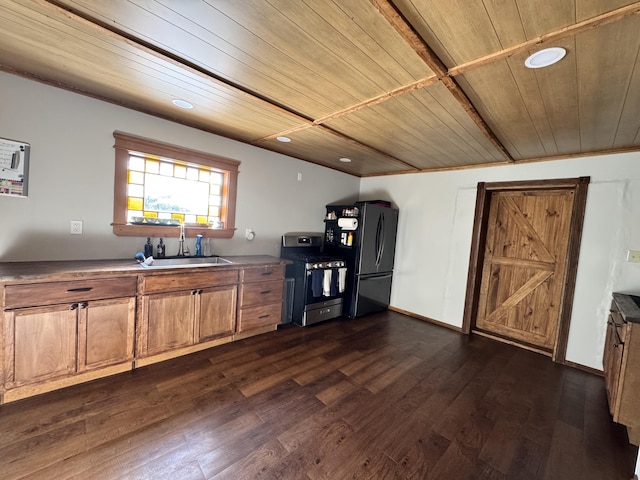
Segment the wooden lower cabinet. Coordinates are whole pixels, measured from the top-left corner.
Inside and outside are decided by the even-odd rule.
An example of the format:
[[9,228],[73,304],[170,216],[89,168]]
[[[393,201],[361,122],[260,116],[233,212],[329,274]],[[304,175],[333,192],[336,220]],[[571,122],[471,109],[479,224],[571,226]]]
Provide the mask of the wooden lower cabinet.
[[74,374],[77,367],[77,351],[76,347],[77,327],[77,309],[71,309],[69,305],[55,305],[44,307],[25,308],[5,312],[5,338],[10,340],[5,344],[5,363],[6,369],[5,388],[9,389],[28,384]]
[[[130,293],[129,297],[100,300],[82,300],[83,296],[91,297],[91,288],[85,286],[79,287],[73,282],[59,282],[65,285],[52,283],[12,286],[5,291],[5,305],[17,307],[3,311],[4,345],[3,365],[4,379],[3,386],[4,392],[3,401],[21,398],[91,379],[131,369],[133,365],[135,316],[135,278],[122,281],[117,289]],[[65,293],[62,298],[73,300],[69,303],[54,303],[63,299],[47,294],[61,288]],[[28,304],[39,302],[52,304],[32,306]]]
[[139,353],[143,355],[152,355],[176,348],[188,346],[218,337],[234,334],[236,315],[236,285],[222,287],[212,287],[176,292],[172,292],[149,295],[143,297],[143,312],[144,337],[141,339]]
[[619,319],[613,311],[609,316],[607,327],[603,359],[603,363],[605,375],[605,383],[610,412],[612,416],[616,417],[616,407],[619,395],[619,386],[624,347],[623,339],[626,335],[626,325],[622,322],[616,323]]
[[88,302],[88,306],[79,308],[78,329],[78,371],[82,372],[120,363],[132,363],[134,355],[135,314],[136,297],[121,298]]
[[281,320],[281,313],[284,285],[284,266],[278,265],[270,265],[260,267],[243,269],[240,274],[241,281],[240,290],[240,298],[238,312],[238,332],[245,332],[258,329],[275,329]]
[[195,329],[194,335],[196,342],[202,342],[219,337],[231,335],[235,332],[236,322],[236,311],[237,285],[230,285],[221,287],[213,287],[202,289],[199,293],[199,298],[197,303]]
[[[140,358],[156,356],[157,362],[196,349],[201,345],[207,349],[212,341],[222,338],[232,339],[236,324],[237,270],[216,273],[174,274],[145,278],[144,293],[141,298],[141,317],[138,331],[136,356]],[[150,362],[141,361],[140,365]]]
[[36,279],[29,281],[6,281],[0,285],[0,297],[3,301],[0,317],[2,335],[0,339],[0,404],[16,400],[154,363],[274,329],[280,321],[284,278],[284,264],[260,264],[248,267],[216,269],[186,269],[122,275],[91,275],[87,278]]
[[251,306],[245,306],[240,311],[238,332],[241,332],[258,328],[275,326],[280,322],[281,316],[281,303],[279,304],[274,304]]
[[193,344],[193,325],[194,295],[192,291],[184,291],[182,292],[171,292],[151,295],[143,297],[143,312],[142,324],[146,327],[144,330],[145,336],[139,344],[138,355],[150,355],[175,348]]
[[608,321],[603,360],[605,380],[609,409],[614,421],[627,427],[630,442],[636,445],[640,445],[640,378],[640,308],[632,301],[630,296],[626,295],[614,294]]

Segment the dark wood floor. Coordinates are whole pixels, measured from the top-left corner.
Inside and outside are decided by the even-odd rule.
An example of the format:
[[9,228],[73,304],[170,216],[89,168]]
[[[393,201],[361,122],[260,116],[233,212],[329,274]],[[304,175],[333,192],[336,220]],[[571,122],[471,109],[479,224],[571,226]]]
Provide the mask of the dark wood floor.
[[548,358],[482,337],[470,337],[391,312],[353,320],[339,320],[308,328],[289,328],[101,380],[0,407],[0,479],[24,478],[53,479],[254,479],[498,479],[629,480],[633,475],[636,449],[628,444],[624,428],[612,423],[607,410],[603,378],[552,363]]

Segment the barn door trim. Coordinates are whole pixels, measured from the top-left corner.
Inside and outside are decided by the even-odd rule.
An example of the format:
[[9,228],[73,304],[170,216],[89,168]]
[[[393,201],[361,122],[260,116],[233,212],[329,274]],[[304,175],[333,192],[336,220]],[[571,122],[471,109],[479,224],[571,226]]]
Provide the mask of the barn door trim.
[[521,190],[542,190],[565,189],[574,191],[574,199],[569,236],[569,243],[565,266],[566,272],[559,312],[558,330],[552,356],[554,362],[566,364],[566,352],[574,294],[577,269],[586,203],[587,191],[590,177],[526,181],[478,183],[473,231],[463,321],[462,332],[469,335],[475,326],[478,309],[482,276],[482,272],[491,198],[492,193],[498,191]]

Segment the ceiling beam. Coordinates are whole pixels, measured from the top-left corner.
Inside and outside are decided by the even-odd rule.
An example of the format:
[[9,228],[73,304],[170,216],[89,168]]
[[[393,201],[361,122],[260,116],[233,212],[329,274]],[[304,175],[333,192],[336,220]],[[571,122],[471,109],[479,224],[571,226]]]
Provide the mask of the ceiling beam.
[[369,0],[372,4],[396,31],[410,46],[428,67],[432,69],[437,77],[449,91],[455,99],[492,144],[508,161],[513,162],[513,158],[478,112],[470,100],[455,80],[449,76],[447,68],[404,16],[390,0]]
[[450,68],[447,73],[450,76],[456,76],[477,68],[496,62],[549,43],[554,42],[615,22],[632,15],[640,13],[640,0],[631,4],[588,19],[536,37],[532,39],[482,57],[477,58],[454,67]]
[[317,118],[310,124],[306,124],[298,126],[276,133],[264,137],[256,140],[252,143],[256,143],[272,139],[308,128],[314,125],[319,125],[365,108],[373,106],[409,92],[437,83],[439,79],[433,75],[397,88],[348,107],[331,113],[322,117]]
[[317,119],[312,123],[317,124],[322,124],[332,120],[354,112],[364,108],[370,107],[407,93],[437,83],[439,79],[435,74],[422,79],[400,87],[371,98],[359,103],[338,111]]

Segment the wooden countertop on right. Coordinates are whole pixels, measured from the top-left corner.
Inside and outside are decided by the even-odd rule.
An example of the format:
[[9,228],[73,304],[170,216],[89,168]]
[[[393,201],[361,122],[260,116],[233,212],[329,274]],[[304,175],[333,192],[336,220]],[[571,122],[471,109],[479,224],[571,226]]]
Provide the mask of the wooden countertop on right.
[[633,295],[614,292],[613,297],[616,303],[625,322],[640,323],[640,297]]

